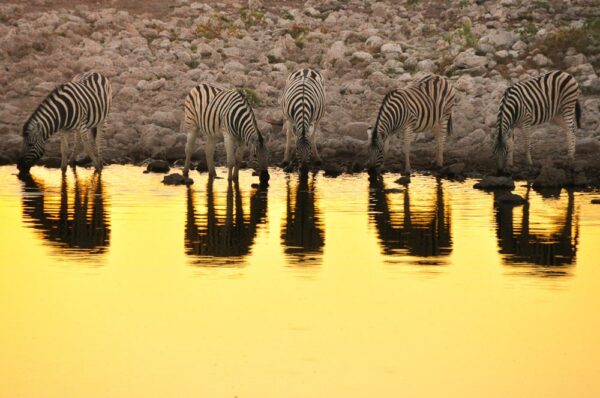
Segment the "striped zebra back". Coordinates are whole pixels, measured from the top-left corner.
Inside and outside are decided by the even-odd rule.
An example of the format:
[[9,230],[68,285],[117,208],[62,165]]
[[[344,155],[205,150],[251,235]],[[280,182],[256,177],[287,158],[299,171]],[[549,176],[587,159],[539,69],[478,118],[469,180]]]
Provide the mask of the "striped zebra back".
[[500,101],[496,127],[496,145],[493,152],[506,153],[506,141],[512,133],[513,129],[522,125],[535,126],[549,121],[556,117],[567,113],[566,117],[575,117],[578,126],[579,124],[578,86],[574,77],[566,72],[558,71],[554,71],[516,83],[506,89]]
[[309,134],[309,128],[321,119],[324,113],[325,107],[325,96],[324,77],[318,72],[311,69],[301,69],[289,75],[282,97],[282,104],[284,115],[293,122],[294,132],[297,136],[305,136]]
[[55,88],[40,104],[27,120],[23,127],[23,153],[19,165],[23,170],[27,169],[44,154],[45,144],[51,135],[60,130],[82,130],[93,129],[105,121],[108,116],[112,99],[112,92],[110,84],[107,78],[97,72],[88,72],[77,76],[72,80]]
[[191,89],[185,100],[184,107],[184,125],[185,131],[190,131],[197,128],[200,129],[203,134],[208,134],[208,130],[206,130],[204,118],[205,118],[208,105],[222,89],[214,84],[207,83],[203,83]]
[[258,141],[262,142],[263,139],[258,129],[254,113],[244,95],[236,89],[219,91],[212,100],[208,104],[205,116],[202,120],[203,124],[202,127],[211,134],[218,134],[220,129],[223,129],[234,138],[246,144],[251,144]]
[[377,139],[386,137],[410,123],[414,123],[414,132],[418,132],[432,127],[450,115],[455,102],[455,91],[451,83],[444,77],[429,74],[411,83],[406,87],[389,92],[384,98],[377,117],[375,125],[370,134],[370,140],[373,144]]

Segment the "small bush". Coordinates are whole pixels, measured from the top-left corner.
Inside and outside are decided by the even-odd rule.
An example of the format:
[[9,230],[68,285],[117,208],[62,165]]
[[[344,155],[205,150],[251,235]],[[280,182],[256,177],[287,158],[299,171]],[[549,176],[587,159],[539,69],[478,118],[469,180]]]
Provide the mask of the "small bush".
[[448,35],[447,40],[450,43],[454,42],[458,40],[463,42],[464,46],[468,48],[476,48],[479,43],[479,37],[473,32],[472,28],[472,24],[470,20],[467,20],[462,22],[456,30]]
[[217,14],[211,15],[206,23],[198,24],[196,27],[196,36],[200,38],[205,38],[210,40],[226,36],[235,37],[240,37],[240,31],[227,17]]
[[[571,46],[578,52],[588,56],[592,56],[598,53],[600,45],[600,18],[597,17],[586,20],[581,28],[562,28],[540,39],[536,42],[536,46],[544,54],[551,58],[554,63],[560,67],[564,67],[564,54]],[[595,66],[599,66],[597,61]]]
[[243,8],[240,12],[240,18],[246,27],[250,27],[264,24],[264,12],[257,10],[251,10],[247,8]]
[[245,88],[239,87],[238,86],[237,91],[245,97],[248,102],[249,105],[253,108],[261,107],[263,103],[259,96],[257,95],[256,91],[250,88]]

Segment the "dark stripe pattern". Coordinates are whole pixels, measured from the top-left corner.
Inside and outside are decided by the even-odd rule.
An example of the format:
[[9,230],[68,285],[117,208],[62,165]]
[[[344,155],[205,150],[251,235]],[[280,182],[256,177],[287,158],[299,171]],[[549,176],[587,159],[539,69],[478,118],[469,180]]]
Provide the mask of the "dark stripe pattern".
[[[317,124],[323,116],[325,109],[325,89],[323,76],[317,71],[310,69],[301,69],[289,75],[282,97],[282,103],[283,113],[291,128],[292,132],[296,138],[296,150],[299,161],[303,164],[310,162],[311,150],[308,138],[311,137]],[[289,158],[289,149],[286,147],[286,152]]]
[[451,115],[455,100],[455,90],[449,81],[443,77],[429,74],[420,79],[413,82],[406,87],[389,92],[384,98],[374,126],[369,133],[369,161],[368,166],[371,171],[379,171],[383,164],[388,140],[392,135],[402,131],[404,135],[406,169],[410,171],[409,151],[412,134],[431,129],[436,130],[437,146],[437,159],[439,167],[443,161],[443,144],[445,137],[451,130]]
[[496,128],[496,142],[494,150],[498,157],[498,165],[501,170],[506,160],[512,166],[513,141],[515,128],[523,128],[525,132],[525,139],[527,147],[527,161],[531,164],[529,130],[530,127],[554,120],[567,127],[568,145],[568,153],[570,158],[574,158],[575,142],[575,128],[579,125],[580,111],[578,100],[578,84],[571,74],[560,71],[553,71],[546,74],[517,83],[507,88],[500,102]]
[[28,169],[37,160],[42,157],[45,149],[45,144],[52,135],[60,130],[71,131],[82,133],[90,129],[95,133],[97,127],[102,126],[108,116],[112,98],[112,93],[110,83],[107,78],[97,72],[88,72],[75,76],[73,80],[59,86],[50,93],[32,114],[23,127],[23,136],[24,140],[22,157],[19,163],[21,169]]

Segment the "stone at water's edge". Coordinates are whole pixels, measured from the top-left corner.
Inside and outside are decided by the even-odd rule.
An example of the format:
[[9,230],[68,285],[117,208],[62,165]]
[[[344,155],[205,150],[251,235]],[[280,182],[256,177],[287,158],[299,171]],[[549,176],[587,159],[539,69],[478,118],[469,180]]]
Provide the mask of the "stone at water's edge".
[[502,193],[495,197],[494,202],[497,205],[513,205],[517,206],[522,205],[527,202],[524,198],[517,194],[512,193],[507,191]]
[[480,182],[474,184],[474,188],[479,189],[495,189],[504,188],[512,190],[515,186],[514,182],[511,177],[497,176],[485,176]]
[[591,202],[593,204],[600,204],[600,199],[592,199]]
[[396,182],[394,183],[402,184],[400,185],[405,185],[409,184],[411,180],[410,175],[406,175],[408,176],[403,176],[394,181]]
[[164,160],[152,160],[147,166],[146,172],[147,171],[148,172],[165,173],[169,171],[170,167],[168,162]]
[[192,185],[193,183],[193,179],[184,176],[178,173],[173,173],[164,177],[162,182],[166,185]]

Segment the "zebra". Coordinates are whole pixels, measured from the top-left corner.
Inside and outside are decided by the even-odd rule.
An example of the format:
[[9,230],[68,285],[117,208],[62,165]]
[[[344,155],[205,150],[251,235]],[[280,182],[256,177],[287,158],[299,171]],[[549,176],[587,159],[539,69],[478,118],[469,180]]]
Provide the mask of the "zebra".
[[530,130],[532,126],[539,125],[553,120],[562,127],[566,127],[569,161],[574,160],[575,154],[576,128],[580,128],[581,108],[578,96],[578,84],[572,75],[561,71],[553,71],[543,75],[519,82],[507,88],[500,101],[496,127],[496,136],[494,152],[497,158],[497,167],[499,172],[504,172],[507,164],[510,168],[513,164],[514,136],[513,130],[519,128],[523,129],[526,148],[526,161],[528,166],[532,166]]
[[369,158],[367,162],[367,168],[371,176],[376,176],[381,170],[389,145],[389,140],[392,135],[403,131],[404,137],[405,173],[410,174],[411,170],[410,161],[410,147],[413,133],[417,133],[425,130],[432,129],[436,137],[436,165],[439,167],[443,166],[443,149],[446,136],[452,134],[452,112],[455,101],[455,91],[452,85],[445,77],[429,74],[403,88],[392,90],[384,98],[377,116],[374,127],[367,129],[369,146],[368,145]]
[[242,158],[247,145],[250,149],[252,166],[260,173],[260,181],[265,183],[269,181],[268,166],[268,154],[265,141],[258,128],[254,114],[244,94],[237,89],[231,89],[225,90],[209,84],[202,84],[191,90],[185,102],[185,115],[184,124],[187,131],[186,160],[184,167],[184,174],[189,173],[189,163],[194,147],[195,140],[199,131],[203,132],[207,138],[205,149],[210,176],[215,178],[216,174],[214,166],[214,151],[217,140],[221,134],[224,138],[227,157],[228,181],[237,181]]
[[[57,87],[46,97],[32,114],[23,126],[23,143],[22,154],[17,164],[21,175],[27,175],[32,166],[44,153],[44,145],[51,135],[61,130],[61,171],[66,171],[67,162],[72,160],[77,142],[77,133],[80,137],[86,152],[91,159],[96,170],[101,171],[103,165],[102,158],[102,149],[100,143],[112,100],[112,92],[109,80],[98,72],[86,72],[75,76],[71,81]],[[71,154],[67,160],[68,144],[67,132],[75,132],[75,139]]]
[[286,145],[282,167],[289,165],[291,156],[291,147],[293,136],[296,136],[296,155],[302,167],[306,167],[311,161],[311,150],[317,164],[321,164],[322,160],[319,156],[316,145],[316,128],[325,111],[325,81],[320,72],[310,69],[301,69],[289,75],[281,98],[281,102],[285,119],[284,128],[286,135]]
[[205,153],[210,176],[215,177],[216,173],[214,165],[214,151],[218,136],[217,134],[209,134],[206,130],[202,130],[202,119],[206,114],[206,110],[209,102],[219,93],[224,89],[209,83],[203,83],[191,89],[185,100],[184,107],[184,129],[187,135],[187,139],[185,151],[186,155],[184,166],[183,174],[188,177],[191,158],[195,150],[195,143],[200,131],[206,136]]

